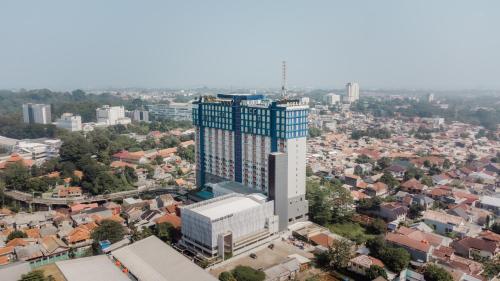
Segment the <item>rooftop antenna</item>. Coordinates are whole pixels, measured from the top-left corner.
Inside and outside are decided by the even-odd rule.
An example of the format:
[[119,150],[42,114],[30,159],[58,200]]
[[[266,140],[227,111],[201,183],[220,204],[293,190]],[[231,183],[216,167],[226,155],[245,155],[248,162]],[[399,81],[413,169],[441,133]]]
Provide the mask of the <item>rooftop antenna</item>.
[[286,61],[282,61],[282,83],[281,96],[282,98],[286,98],[287,97],[286,80]]

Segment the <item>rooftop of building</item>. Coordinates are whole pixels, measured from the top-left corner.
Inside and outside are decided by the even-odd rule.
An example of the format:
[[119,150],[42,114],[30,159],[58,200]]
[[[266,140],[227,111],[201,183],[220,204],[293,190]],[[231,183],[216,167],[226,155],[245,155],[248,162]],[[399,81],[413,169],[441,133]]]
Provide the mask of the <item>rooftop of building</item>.
[[96,256],[74,259],[56,262],[57,267],[62,273],[66,281],[92,281],[96,280],[119,281],[128,281],[130,280],[125,273],[121,272],[118,266],[114,265],[110,259],[105,254]]
[[213,220],[232,214],[237,213],[260,206],[266,197],[260,194],[245,195],[233,193],[208,200],[199,203],[184,207],[193,211],[212,220]]
[[171,247],[160,240],[155,236],[154,235],[112,252],[112,255],[133,274],[140,280],[145,281],[171,281],[194,280],[200,280],[215,281],[216,279]]

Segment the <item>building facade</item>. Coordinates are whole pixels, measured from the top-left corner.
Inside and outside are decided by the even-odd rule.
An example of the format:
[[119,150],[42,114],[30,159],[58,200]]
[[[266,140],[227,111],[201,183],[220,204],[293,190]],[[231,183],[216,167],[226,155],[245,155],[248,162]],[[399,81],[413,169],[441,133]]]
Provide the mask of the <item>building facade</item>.
[[169,119],[177,121],[188,121],[191,119],[191,115],[192,107],[190,103],[172,103],[168,104],[157,104],[148,106],[149,111],[154,118],[158,120],[165,119]]
[[76,131],[81,131],[82,129],[82,125],[81,116],[77,115],[73,115],[72,113],[63,113],[60,118],[56,121],[56,125],[58,128],[62,128],[73,132]]
[[[211,183],[230,180],[240,183],[268,196],[276,202],[276,214],[280,216],[280,220],[291,222],[307,218],[307,203],[305,196],[306,137],[308,132],[307,119],[309,107],[298,100],[285,100],[273,101],[265,99],[262,95],[220,95],[216,97],[203,97],[193,103],[193,122],[196,128],[195,140],[197,185],[201,187],[207,183]],[[280,222],[280,231],[285,227],[285,222]]]
[[357,101],[358,99],[359,101],[359,84],[354,82],[348,82],[346,86],[346,90],[347,94],[346,99],[347,97],[347,103],[352,103]]
[[23,119],[24,123],[33,124],[50,124],[51,122],[51,106],[46,104],[36,104],[28,103],[22,105],[23,111]]
[[134,110],[132,111],[128,111],[126,112],[126,116],[130,118],[133,122],[149,122],[149,112],[144,110]]
[[98,123],[103,123],[107,125],[127,124],[131,123],[131,122],[130,118],[126,117],[125,116],[125,110],[123,106],[114,106],[104,105],[103,107],[99,108],[96,109],[97,124]]
[[326,103],[326,104],[330,106],[333,105],[340,103],[341,98],[340,95],[334,94],[335,93],[330,93],[326,95],[325,94],[324,100]]
[[268,201],[266,197],[261,194],[254,194],[244,195],[236,193],[232,193],[186,206],[181,207],[182,229],[182,236],[181,244],[193,253],[198,254],[209,260],[216,258],[223,258],[228,255],[236,255],[263,244],[269,241],[278,231],[277,218],[274,214],[274,201]]
[[193,104],[193,122],[196,128],[197,185],[202,187],[205,183],[226,180],[239,182],[256,189],[264,194],[268,194],[269,180],[268,166],[269,154],[273,152],[282,152],[288,155],[289,174],[294,174],[296,184],[305,190],[306,138],[308,132],[307,123],[308,106],[301,104],[297,101],[266,101],[262,95],[218,95],[218,97],[204,97]]

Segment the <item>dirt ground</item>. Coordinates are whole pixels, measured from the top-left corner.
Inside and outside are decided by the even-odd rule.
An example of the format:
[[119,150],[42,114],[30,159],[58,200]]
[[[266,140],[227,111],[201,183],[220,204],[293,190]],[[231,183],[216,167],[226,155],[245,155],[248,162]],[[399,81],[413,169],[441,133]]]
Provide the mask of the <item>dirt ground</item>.
[[36,268],[44,271],[44,274],[47,278],[50,274],[55,280],[56,281],[65,281],[65,279],[62,274],[54,263],[46,265]]

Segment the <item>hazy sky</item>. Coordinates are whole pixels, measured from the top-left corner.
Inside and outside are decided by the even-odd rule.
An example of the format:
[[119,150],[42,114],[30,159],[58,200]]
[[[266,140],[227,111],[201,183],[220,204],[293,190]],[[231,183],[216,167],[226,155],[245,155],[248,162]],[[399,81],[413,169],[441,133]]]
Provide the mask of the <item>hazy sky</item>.
[[42,88],[63,89],[108,87],[187,87],[198,86],[221,87],[279,87],[281,78],[281,60],[288,61],[289,86],[312,87],[342,87],[347,81],[359,81],[362,88],[432,88],[436,89],[489,88],[500,89],[500,0],[416,0],[272,1],[217,1],[190,1],[60,0],[6,1],[0,1],[0,88]]

